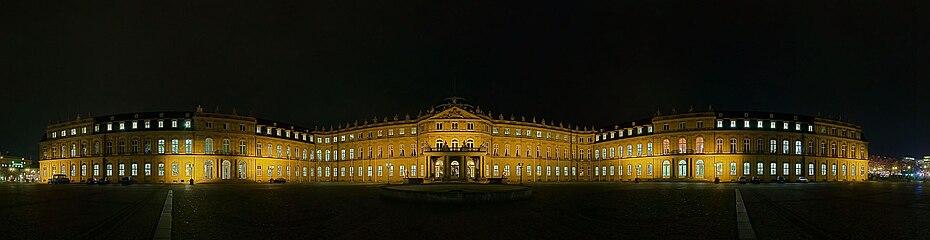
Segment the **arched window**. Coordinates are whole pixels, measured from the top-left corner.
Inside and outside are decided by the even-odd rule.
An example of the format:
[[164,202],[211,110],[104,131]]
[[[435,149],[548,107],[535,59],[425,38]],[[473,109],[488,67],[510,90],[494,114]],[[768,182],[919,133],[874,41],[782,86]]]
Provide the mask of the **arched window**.
[[451,142],[451,148],[456,149],[459,147],[459,143],[458,139],[452,139]]
[[[703,177],[704,175],[704,161],[699,159],[699,160],[696,161],[696,166],[695,171],[696,169],[695,176],[698,177]],[[721,169],[722,169],[722,163],[717,163],[717,169]],[[718,174],[721,174],[723,173],[719,173],[719,170],[718,170]]]
[[203,179],[213,179],[213,161],[208,160],[204,162],[204,168]]
[[731,138],[730,141],[729,148],[729,152],[732,153],[736,153],[737,151],[737,139],[735,138]]
[[[230,152],[230,143],[229,139],[223,139],[222,146],[222,150],[224,154],[229,154]],[[280,149],[280,146],[279,147]]]
[[684,160],[680,160],[678,163],[678,176],[679,178],[686,177],[688,174],[687,166],[687,162]]
[[441,139],[437,139],[436,142],[436,148],[443,148],[444,144],[443,140]]
[[703,153],[704,151],[704,141],[703,137],[697,137],[696,140],[696,153]]
[[841,148],[840,157],[846,157],[847,155],[847,145],[846,143],[842,143]]
[[663,155],[671,153],[670,152],[669,147],[670,141],[667,139],[663,139],[662,147],[663,151],[662,153]]
[[[331,157],[331,150],[326,150],[325,161],[330,161]],[[327,171],[329,171],[328,168]]]
[[664,160],[662,164],[662,176],[666,178],[670,177],[670,163],[668,160]]
[[678,141],[678,152],[681,153],[686,153],[687,151],[687,141],[685,138],[681,137]]
[[[280,158],[282,158],[283,154],[282,156],[282,147],[281,145],[277,145],[276,148],[277,157]],[[224,141],[225,143],[225,140]]]
[[715,142],[715,153],[722,153],[723,151],[723,139],[721,138],[717,138]]
[[820,148],[820,154],[821,156],[825,156],[826,154],[826,145],[824,141],[821,141]]
[[474,148],[474,141],[473,139],[469,139],[465,141],[465,147],[468,148]]

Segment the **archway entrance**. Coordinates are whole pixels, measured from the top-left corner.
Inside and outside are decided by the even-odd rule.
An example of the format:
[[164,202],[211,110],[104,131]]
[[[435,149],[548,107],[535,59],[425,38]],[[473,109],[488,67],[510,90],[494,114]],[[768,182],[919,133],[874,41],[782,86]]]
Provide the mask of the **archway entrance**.
[[474,161],[469,160],[467,164],[468,166],[467,171],[468,177],[474,179],[475,177],[475,165]]
[[221,175],[221,179],[230,179],[231,177],[231,163],[227,160],[223,160],[222,163],[221,170],[222,168]]
[[246,179],[247,177],[247,166],[246,162],[243,161],[238,163],[238,167],[237,171],[239,176],[239,179]]
[[459,161],[455,160],[452,160],[450,166],[450,174],[451,172],[450,178],[454,179],[458,179],[462,177],[460,175],[460,171],[459,167],[460,167]]

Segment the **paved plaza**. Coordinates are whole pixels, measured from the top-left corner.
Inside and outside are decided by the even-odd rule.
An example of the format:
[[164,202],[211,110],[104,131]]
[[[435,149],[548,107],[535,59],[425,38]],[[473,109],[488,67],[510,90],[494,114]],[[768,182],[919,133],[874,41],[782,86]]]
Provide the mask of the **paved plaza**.
[[534,193],[531,199],[515,202],[468,205],[436,205],[386,201],[379,198],[380,184],[317,183],[313,184],[160,185],[40,185],[0,184],[0,202],[5,228],[4,239],[58,239],[71,238],[120,239],[151,239],[154,235],[168,190],[173,192],[171,236],[176,239],[438,239],[581,239],[604,238],[691,239],[733,239],[738,238],[736,216],[736,189],[739,189],[757,239],[917,239],[930,235],[928,208],[930,197],[923,189],[930,186],[910,183],[834,183],[741,185],[735,184],[675,183],[550,183],[533,185]]

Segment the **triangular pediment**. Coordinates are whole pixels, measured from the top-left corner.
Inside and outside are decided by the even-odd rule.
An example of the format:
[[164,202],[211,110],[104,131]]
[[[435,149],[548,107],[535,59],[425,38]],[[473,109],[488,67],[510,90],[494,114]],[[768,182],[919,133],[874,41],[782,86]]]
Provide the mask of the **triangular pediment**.
[[463,109],[456,106],[453,106],[439,112],[429,117],[428,119],[480,119],[481,117],[468,111]]

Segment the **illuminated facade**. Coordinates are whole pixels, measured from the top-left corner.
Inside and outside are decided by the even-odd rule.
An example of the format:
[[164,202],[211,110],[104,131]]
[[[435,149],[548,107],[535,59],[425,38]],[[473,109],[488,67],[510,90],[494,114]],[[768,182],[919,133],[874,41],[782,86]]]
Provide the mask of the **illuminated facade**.
[[863,181],[867,179],[868,143],[862,140],[861,127],[851,123],[816,117],[786,114],[730,111],[710,111],[656,116],[643,120],[618,124],[607,129],[591,129],[567,126],[549,121],[490,114],[452,98],[449,102],[435,107],[420,115],[367,120],[336,128],[312,130],[278,122],[233,114],[207,113],[202,111],[125,114],[82,119],[50,125],[40,143],[42,180],[56,174],[64,174],[76,182],[110,175],[115,180],[129,175],[138,182],[158,183],[209,182],[266,182],[273,178],[284,178],[292,182],[338,181],[343,182],[401,182],[405,178],[424,178],[434,181],[476,181],[505,177],[512,181],[538,182],[573,181],[631,181],[635,179],[675,181],[735,181],[740,176],[759,176],[766,182],[783,175],[790,180],[802,175],[814,181]]

